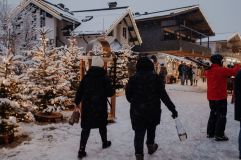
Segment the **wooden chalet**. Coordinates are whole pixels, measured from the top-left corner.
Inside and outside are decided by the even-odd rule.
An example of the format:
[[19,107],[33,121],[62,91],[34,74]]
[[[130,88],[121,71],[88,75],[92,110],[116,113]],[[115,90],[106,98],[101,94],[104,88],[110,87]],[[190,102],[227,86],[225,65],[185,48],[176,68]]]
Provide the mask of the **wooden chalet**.
[[78,45],[79,46],[86,48],[87,44],[95,39],[100,37],[104,37],[108,42],[113,50],[119,50],[126,47],[132,47],[136,45],[140,45],[142,42],[136,23],[131,10],[129,7],[117,7],[117,2],[109,2],[109,8],[94,9],[88,10],[73,11],[75,17],[82,23],[79,27],[74,30],[76,37]]
[[17,43],[21,47],[27,44],[33,43],[32,46],[35,46],[39,40],[39,36],[35,29],[46,28],[52,31],[46,35],[49,39],[49,45],[56,47],[68,44],[68,40],[71,32],[76,35],[77,45],[85,48],[89,42],[100,37],[104,37],[110,44],[114,50],[119,50],[123,48],[131,48],[136,45],[140,45],[142,42],[134,17],[131,10],[129,6],[123,7],[117,7],[117,2],[108,2],[108,8],[93,9],[89,10],[72,11],[63,4],[54,4],[47,0],[22,0],[22,3],[14,9],[12,13],[11,18],[14,22],[14,30],[19,40]]
[[64,45],[68,43],[66,35],[69,35],[69,32],[79,26],[80,22],[75,18],[73,13],[67,8],[66,8],[64,4],[53,4],[46,0],[24,0],[12,11],[11,19],[14,23],[13,24],[13,29],[16,34],[16,39],[19,39],[18,45],[23,45],[35,41],[39,41],[39,33],[36,32],[36,29],[44,28],[44,27],[52,31],[46,35],[49,39],[49,45],[54,47]]
[[[202,46],[202,39],[205,38],[209,39],[209,36],[213,36],[215,35],[207,20],[202,12],[199,7],[195,5],[196,6],[190,6],[154,12],[146,12],[143,14],[135,13],[135,19],[141,36],[143,41],[142,45],[134,47],[134,51],[142,53],[148,53],[152,54],[161,53],[165,53],[180,56],[190,56],[205,57],[209,57],[211,53],[211,49],[207,46]],[[198,45],[196,42],[198,39],[200,42]]]

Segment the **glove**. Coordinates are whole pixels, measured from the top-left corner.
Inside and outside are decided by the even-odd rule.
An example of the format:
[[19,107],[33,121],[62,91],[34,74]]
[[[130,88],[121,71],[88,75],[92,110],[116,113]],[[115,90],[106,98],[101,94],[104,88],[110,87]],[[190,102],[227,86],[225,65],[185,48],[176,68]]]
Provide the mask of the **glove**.
[[174,119],[178,117],[178,113],[175,109],[172,113],[172,118]]

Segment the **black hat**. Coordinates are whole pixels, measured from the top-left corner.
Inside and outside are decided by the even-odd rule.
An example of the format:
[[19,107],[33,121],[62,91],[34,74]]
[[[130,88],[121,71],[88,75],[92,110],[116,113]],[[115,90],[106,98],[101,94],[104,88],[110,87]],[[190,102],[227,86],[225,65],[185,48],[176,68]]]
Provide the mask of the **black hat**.
[[222,65],[223,56],[219,54],[213,54],[210,58],[210,60],[213,64],[217,64]]
[[137,72],[138,71],[153,71],[154,69],[154,65],[151,60],[147,57],[143,57],[139,58],[139,59],[136,65]]

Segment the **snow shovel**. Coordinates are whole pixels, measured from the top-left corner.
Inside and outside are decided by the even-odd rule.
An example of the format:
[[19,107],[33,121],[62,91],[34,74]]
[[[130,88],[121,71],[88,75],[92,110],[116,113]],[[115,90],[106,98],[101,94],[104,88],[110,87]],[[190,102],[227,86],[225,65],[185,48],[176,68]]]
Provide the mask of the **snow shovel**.
[[178,136],[181,142],[182,141],[183,141],[187,139],[187,134],[181,122],[177,117],[175,120],[176,129],[177,129]]

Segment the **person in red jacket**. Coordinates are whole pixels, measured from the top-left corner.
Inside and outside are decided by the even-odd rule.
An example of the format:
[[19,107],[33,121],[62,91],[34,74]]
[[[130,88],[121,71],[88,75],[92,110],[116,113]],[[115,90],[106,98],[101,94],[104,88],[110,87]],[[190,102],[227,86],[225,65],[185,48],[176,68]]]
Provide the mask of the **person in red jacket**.
[[225,134],[226,118],[227,110],[227,78],[231,76],[235,76],[238,71],[241,67],[239,65],[235,65],[234,68],[227,68],[223,67],[222,60],[223,62],[223,56],[219,54],[215,54],[211,56],[210,60],[212,63],[211,67],[206,71],[207,83],[207,97],[209,101],[210,110],[211,109],[207,127],[207,137],[210,138],[215,138],[216,141],[227,141],[229,140],[227,136]]

